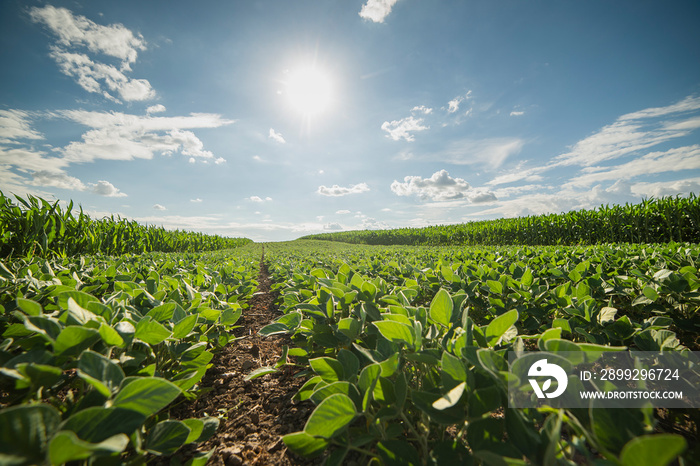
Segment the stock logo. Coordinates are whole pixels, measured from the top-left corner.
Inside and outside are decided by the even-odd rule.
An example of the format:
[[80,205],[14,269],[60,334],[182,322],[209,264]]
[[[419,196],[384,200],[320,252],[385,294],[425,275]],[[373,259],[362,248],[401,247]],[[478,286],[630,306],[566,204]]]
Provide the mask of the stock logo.
[[[533,364],[528,371],[528,376],[533,377],[549,377],[541,387],[535,379],[530,378],[529,381],[535,392],[538,398],[554,398],[560,396],[566,389],[568,381],[566,373],[558,364],[548,363],[546,359],[541,359]],[[552,377],[557,381],[557,388],[552,392],[546,392],[552,386]]]

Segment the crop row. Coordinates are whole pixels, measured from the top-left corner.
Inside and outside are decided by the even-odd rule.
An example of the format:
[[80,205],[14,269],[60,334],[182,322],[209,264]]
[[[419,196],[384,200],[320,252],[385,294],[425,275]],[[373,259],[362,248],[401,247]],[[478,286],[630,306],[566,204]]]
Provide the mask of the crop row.
[[382,230],[351,231],[316,234],[304,238],[359,244],[382,245],[560,245],[594,244],[617,242],[633,243],[690,242],[700,242],[700,197],[692,193],[687,197],[667,197],[656,199],[647,199],[640,203],[610,206],[605,205],[593,210],[581,210],[558,214],[550,214],[504,219],[471,222],[463,224]]
[[[676,459],[683,464],[696,464],[699,453],[696,435],[700,419],[696,410],[654,410],[650,405],[643,408],[602,409],[594,399],[588,409],[510,409],[507,402],[508,352],[563,350],[598,354],[609,351],[639,350],[684,353],[698,350],[700,283],[697,264],[700,248],[696,245],[639,245],[587,247],[431,248],[333,246],[317,242],[298,242],[268,246],[266,256],[279,283],[280,303],[285,314],[260,331],[263,335],[289,334],[296,347],[287,348],[283,362],[305,366],[308,379],[294,399],[311,401],[316,405],[303,430],[283,437],[287,446],[299,454],[312,457],[326,453],[326,464],[342,464],[349,454],[386,464],[555,464],[664,465]],[[674,421],[686,425],[685,437],[672,431]],[[261,376],[276,368],[259,369],[253,376]]]
[[245,238],[227,238],[199,233],[167,230],[161,227],[140,225],[136,222],[112,216],[94,220],[84,213],[81,206],[79,213],[74,216],[72,201],[64,211],[58,201],[52,202],[29,195],[26,200],[16,195],[17,204],[0,192],[0,258],[37,256],[46,257],[69,257],[79,254],[90,255],[100,253],[108,255],[137,254],[156,251],[165,252],[196,252],[238,247],[253,242]]
[[[214,434],[220,424],[216,413],[185,420],[170,419],[165,409],[177,399],[195,399],[201,391],[198,384],[210,365],[213,352],[236,339],[231,333],[256,288],[258,253],[254,248],[240,248],[234,253],[123,255],[117,258],[81,257],[66,259],[21,259],[0,264],[0,407],[0,464],[62,464],[73,461],[103,465],[141,462],[151,455],[172,455],[183,445],[202,442]],[[214,451],[194,457],[188,464],[205,464]]]

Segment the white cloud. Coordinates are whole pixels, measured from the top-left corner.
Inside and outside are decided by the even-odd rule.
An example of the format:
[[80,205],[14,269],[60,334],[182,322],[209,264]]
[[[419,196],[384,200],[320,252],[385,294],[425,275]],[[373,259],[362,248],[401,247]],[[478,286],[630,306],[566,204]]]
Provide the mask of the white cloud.
[[167,210],[167,208],[162,205],[158,204],[154,204],[153,207],[153,209],[163,211]]
[[196,163],[196,160],[192,157],[191,156],[188,160],[188,163],[192,164]]
[[202,141],[191,131],[185,130],[193,128],[216,127],[234,123],[233,121],[222,119],[220,115],[206,114],[192,114],[188,117],[160,117],[131,115],[117,112],[94,112],[76,110],[56,112],[52,115],[65,118],[80,124],[93,128],[82,135],[82,141],[72,141],[62,151],[66,160],[71,163],[80,162],[90,162],[98,159],[115,160],[151,159],[156,154],[171,155],[178,152],[185,156],[189,156],[189,162],[194,163],[196,158],[213,160],[214,156],[211,151],[204,150]]
[[0,110],[0,144],[10,144],[17,143],[19,139],[25,139],[38,140],[43,139],[43,135],[32,128],[30,121],[31,113],[23,110]]
[[399,120],[395,120],[390,122],[386,121],[382,124],[381,129],[387,132],[389,137],[394,141],[398,141],[402,138],[409,142],[416,140],[411,132],[423,131],[429,129],[429,127],[423,125],[424,121],[422,118],[414,118],[413,115]]
[[92,186],[91,191],[96,194],[107,197],[126,197],[127,195],[122,192],[109,182],[104,180],[100,180],[96,184]]
[[352,212],[349,210],[339,210],[335,212],[340,215],[350,214]]
[[[136,61],[139,51],[146,49],[146,44],[141,35],[137,35],[120,24],[105,26],[97,24],[83,16],[75,16],[67,9],[47,6],[42,8],[34,7],[30,10],[30,18],[35,22],[45,25],[58,39],[51,47],[50,55],[57,63],[62,73],[74,78],[83,89],[91,93],[100,93],[109,100],[120,102],[115,94],[125,101],[140,101],[155,98],[155,92],[147,80],[129,78],[125,73],[131,71],[130,65]],[[85,54],[75,50],[79,48],[86,48],[90,53],[106,55],[121,60],[120,67],[94,60]]]
[[498,168],[510,157],[519,154],[525,143],[522,139],[512,138],[490,138],[481,140],[467,139],[462,139],[450,142],[444,150],[426,156],[431,160],[438,160],[453,164],[462,165],[480,165],[491,169]]
[[525,112],[523,111],[518,111],[514,110],[510,112],[510,116],[520,116],[524,115]]
[[412,113],[417,112],[419,112],[427,115],[432,113],[433,109],[427,107],[423,105],[419,106],[414,106],[411,110]]
[[[682,116],[686,113],[700,110],[700,98],[687,97],[686,99],[666,107],[651,108],[621,116],[613,123],[604,127],[592,135],[578,142],[572,147],[571,151],[556,157],[557,165],[573,165],[590,166],[605,161],[621,157],[687,135],[692,131],[700,127],[697,116],[689,118]],[[659,121],[658,117],[670,117],[675,115],[676,121]]]
[[700,145],[681,147],[664,151],[651,152],[621,165],[610,167],[587,167],[583,169],[584,174],[570,180],[564,187],[586,187],[607,180],[627,180],[639,176],[659,173],[683,171],[700,169]]
[[141,34],[135,35],[128,29],[121,24],[115,24],[108,26],[99,25],[83,16],[74,16],[71,11],[64,8],[58,8],[48,5],[42,8],[35,7],[30,10],[30,16],[33,21],[42,23],[58,37],[58,44],[68,47],[84,46],[94,53],[101,53],[121,60],[126,66],[136,60],[138,51],[146,49],[146,44]]
[[215,159],[214,163],[218,165],[226,162],[226,159],[220,157]]
[[190,202],[195,203],[202,203],[203,201],[203,200],[199,198],[194,198],[196,199],[191,199]]
[[320,186],[317,191],[320,194],[326,196],[343,196],[351,194],[355,194],[370,191],[369,186],[365,183],[358,183],[360,184],[351,185],[348,187],[343,187],[336,185],[331,186],[333,187]]
[[407,196],[416,195],[422,199],[430,199],[434,201],[441,201],[459,199],[465,198],[467,193],[471,187],[464,179],[450,177],[448,172],[444,169],[434,173],[430,178],[423,179],[419,176],[406,176],[403,182],[394,181],[391,185],[391,190],[396,194],[400,196]]
[[385,19],[390,13],[393,7],[398,0],[369,0],[363,5],[359,14],[362,18],[376,22],[383,23]]
[[343,226],[341,224],[337,223],[328,223],[323,226],[324,231],[325,230],[330,231],[336,231],[343,230]]
[[481,188],[472,190],[467,193],[467,198],[471,203],[476,204],[492,202],[498,201],[494,192],[486,189]]
[[283,137],[280,133],[275,132],[274,128],[270,128],[268,137],[279,143],[283,144],[287,142],[285,140]]
[[36,171],[32,173],[32,184],[36,186],[53,187],[61,189],[84,191],[88,188],[77,178],[70,176],[63,172]]
[[272,201],[272,198],[268,197],[264,198],[262,198],[258,196],[252,196],[246,199],[249,200],[253,202],[257,202],[259,203],[269,201],[267,202]]
[[659,198],[665,196],[687,195],[690,193],[696,193],[700,192],[700,177],[695,177],[682,180],[677,180],[662,182],[645,182],[635,183],[630,186],[630,191],[633,195],[641,197],[650,197]]
[[166,111],[166,107],[165,106],[161,104],[157,104],[157,105],[150,106],[146,109],[146,113],[149,114],[157,113],[161,113]]
[[472,91],[471,90],[466,93],[468,94],[458,96],[448,102],[448,110],[447,108],[448,113],[454,113],[458,111],[461,103],[466,100],[471,98]]

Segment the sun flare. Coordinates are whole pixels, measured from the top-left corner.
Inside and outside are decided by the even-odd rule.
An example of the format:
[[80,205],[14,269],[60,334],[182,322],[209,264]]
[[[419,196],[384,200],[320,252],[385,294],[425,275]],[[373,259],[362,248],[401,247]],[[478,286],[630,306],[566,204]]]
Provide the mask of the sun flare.
[[328,108],[332,100],[332,85],[328,76],[321,70],[313,66],[306,66],[290,71],[286,83],[286,93],[289,103],[293,109],[306,116],[313,116],[322,112]]

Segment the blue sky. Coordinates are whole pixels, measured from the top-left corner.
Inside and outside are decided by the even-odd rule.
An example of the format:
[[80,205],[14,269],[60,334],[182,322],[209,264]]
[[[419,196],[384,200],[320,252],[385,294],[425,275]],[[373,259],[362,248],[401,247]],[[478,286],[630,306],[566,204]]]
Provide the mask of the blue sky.
[[95,217],[114,214],[148,224],[270,241],[292,239],[311,233],[356,229],[420,226],[545,213],[639,201],[644,197],[700,193],[700,5],[697,1],[547,1],[491,0],[422,2],[414,0],[192,2],[174,1],[62,1],[40,2],[4,0],[0,10],[0,191],[76,202]]

